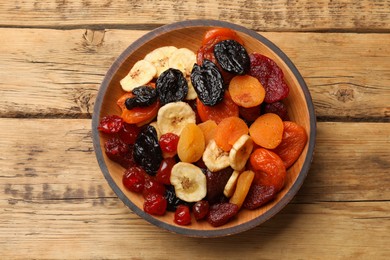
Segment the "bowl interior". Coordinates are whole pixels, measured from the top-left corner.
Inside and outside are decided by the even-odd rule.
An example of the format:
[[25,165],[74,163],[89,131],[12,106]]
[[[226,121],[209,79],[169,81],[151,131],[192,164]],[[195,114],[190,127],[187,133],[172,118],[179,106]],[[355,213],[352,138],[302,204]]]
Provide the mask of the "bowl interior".
[[[238,26],[227,23],[209,21],[205,22],[179,23],[162,27],[149,33],[127,48],[116,61],[108,72],[99,92],[95,107],[93,127],[95,149],[99,163],[108,182],[116,193],[124,202],[129,207],[136,213],[151,223],[171,231],[185,235],[206,237],[228,235],[246,230],[258,225],[274,215],[288,203],[299,189],[307,173],[312,157],[314,144],[315,120],[313,106],[307,88],[298,72],[289,59],[275,46],[266,39],[254,32]],[[309,139],[304,151],[294,165],[288,170],[287,179],[285,187],[272,202],[256,210],[248,210],[242,209],[237,217],[224,226],[218,228],[212,227],[205,221],[198,222],[193,220],[191,225],[185,227],[176,225],[173,221],[173,213],[168,212],[165,216],[155,217],[143,212],[143,197],[126,190],[122,184],[123,168],[107,158],[104,152],[104,146],[107,136],[96,131],[96,127],[101,118],[106,115],[113,114],[120,115],[121,111],[116,104],[117,99],[124,93],[121,88],[119,82],[128,72],[134,63],[143,58],[147,53],[161,46],[173,45],[177,47],[186,47],[196,52],[201,45],[201,40],[205,32],[212,27],[230,27],[236,31],[244,41],[248,53],[259,52],[273,59],[283,70],[287,84],[291,88],[288,98],[284,101],[287,106],[290,119],[306,129]]]

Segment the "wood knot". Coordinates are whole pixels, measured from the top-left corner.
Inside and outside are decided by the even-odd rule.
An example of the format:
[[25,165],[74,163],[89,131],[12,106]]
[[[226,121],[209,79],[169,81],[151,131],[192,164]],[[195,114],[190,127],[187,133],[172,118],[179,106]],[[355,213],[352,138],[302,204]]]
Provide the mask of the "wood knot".
[[105,34],[105,30],[95,30],[87,29],[84,34],[83,37],[85,41],[85,43],[84,41],[85,46],[93,47],[97,47],[103,44]]
[[338,100],[345,103],[346,102],[355,100],[354,99],[354,90],[349,88],[341,88],[337,90],[336,96]]

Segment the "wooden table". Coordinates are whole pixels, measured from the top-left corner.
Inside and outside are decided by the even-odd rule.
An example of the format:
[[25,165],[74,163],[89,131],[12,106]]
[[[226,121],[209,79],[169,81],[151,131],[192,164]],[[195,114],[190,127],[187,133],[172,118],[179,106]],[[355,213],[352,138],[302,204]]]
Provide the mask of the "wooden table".
[[[2,259],[187,259],[195,256],[201,259],[243,259],[338,259],[390,259],[390,0],[298,1],[232,1],[228,0],[202,1],[117,1],[105,0],[21,1],[11,0],[0,3],[0,204],[0,250]],[[312,167],[302,188],[290,204],[279,214],[264,224],[247,232],[225,238],[209,239],[188,238],[163,231],[141,219],[127,208],[113,193],[103,177],[96,161],[91,140],[91,115],[97,91],[106,71],[117,56],[132,42],[152,29],[164,24],[187,19],[202,19],[206,18],[228,21],[256,30],[279,46],[297,66],[307,83],[314,101],[318,122],[317,147]]]

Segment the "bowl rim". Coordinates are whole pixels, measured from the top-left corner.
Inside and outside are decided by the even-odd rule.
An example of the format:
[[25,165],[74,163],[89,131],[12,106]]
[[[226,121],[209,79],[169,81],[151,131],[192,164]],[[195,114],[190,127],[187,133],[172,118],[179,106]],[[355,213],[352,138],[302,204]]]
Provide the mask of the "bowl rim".
[[[107,72],[99,88],[94,107],[92,118],[92,133],[93,145],[97,161],[106,180],[113,191],[124,203],[130,209],[139,216],[150,223],[171,232],[192,237],[216,237],[227,236],[243,232],[251,229],[263,223],[281,211],[292,199],[300,189],[307,175],[314,156],[314,152],[316,136],[316,116],[310,92],[303,78],[296,67],[284,52],[268,39],[256,32],[243,26],[224,21],[203,19],[187,20],[164,25],[153,30],[142,36],[127,47],[114,62]],[[258,40],[272,50],[275,54],[279,56],[292,72],[296,78],[303,92],[309,113],[310,125],[310,132],[307,140],[313,140],[308,143],[308,150],[301,170],[296,180],[282,199],[269,210],[263,214],[251,220],[233,227],[221,228],[210,230],[199,230],[168,224],[145,212],[133,203],[129,199],[118,186],[110,174],[103,158],[103,153],[100,144],[100,136],[97,128],[100,118],[100,112],[105,94],[109,85],[115,74],[127,57],[133,53],[146,42],[160,35],[172,30],[176,30],[191,27],[202,27],[200,26],[219,27],[227,27],[248,35]]]

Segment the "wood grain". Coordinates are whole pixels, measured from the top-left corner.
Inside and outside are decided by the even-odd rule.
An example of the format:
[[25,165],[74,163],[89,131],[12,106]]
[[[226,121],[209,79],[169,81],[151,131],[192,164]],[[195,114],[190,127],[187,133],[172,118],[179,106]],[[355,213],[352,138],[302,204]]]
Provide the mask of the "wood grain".
[[390,28],[390,0],[384,0],[372,1],[368,0],[356,1],[349,0],[335,1],[330,0],[310,1],[301,0],[295,1],[274,0],[270,1],[249,0],[243,1],[218,0],[210,2],[198,0],[194,1],[172,1],[166,0],[160,1],[156,0],[148,1],[75,0],[59,1],[46,0],[20,1],[5,1],[0,4],[0,25],[4,27],[29,27],[64,28],[83,28],[87,26],[91,28],[143,28],[149,29],[163,24],[190,19],[213,19],[236,23],[252,29],[266,31],[327,31],[332,30],[362,32],[388,32]]
[[[0,51],[0,78],[0,117],[86,118],[90,118],[97,91],[106,72],[114,60],[127,46],[146,33],[146,31],[130,30],[87,30],[83,29],[71,30],[35,29],[13,29],[1,28]],[[275,43],[290,57],[302,74],[311,92],[319,120],[341,121],[345,120],[390,122],[390,92],[388,87],[390,83],[390,50],[387,45],[390,40],[390,34],[316,33],[290,33],[264,32],[263,35]]]
[[288,255],[290,259],[310,255],[315,259],[332,258],[386,259],[390,254],[388,243],[390,239],[389,227],[390,197],[388,169],[390,164],[390,139],[386,123],[319,123],[316,156],[309,174],[301,190],[293,201],[282,212],[266,223],[250,231],[231,237],[208,240],[185,238],[161,230],[141,219],[124,206],[107,185],[95,160],[91,142],[90,119],[6,119],[0,120],[0,190],[0,209],[0,246],[3,258],[77,259],[84,258],[94,259],[103,257],[120,259],[137,258],[159,259],[169,257],[168,252],[174,252],[175,259],[197,254],[203,259],[214,259],[222,254],[227,254],[235,260],[244,254],[252,258],[276,259]]

